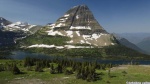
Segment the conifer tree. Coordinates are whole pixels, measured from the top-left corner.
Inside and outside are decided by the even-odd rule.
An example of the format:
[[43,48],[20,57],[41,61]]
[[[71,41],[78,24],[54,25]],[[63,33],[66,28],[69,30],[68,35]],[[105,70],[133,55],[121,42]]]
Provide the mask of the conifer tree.
[[51,74],[55,74],[54,65],[52,63],[50,66],[50,72]]
[[62,65],[58,64],[57,71],[58,73],[62,73]]
[[16,65],[17,64],[13,64],[12,69],[12,73],[15,74],[20,74],[20,70],[19,69]]
[[43,68],[41,62],[37,62],[35,67],[35,71],[38,72],[43,72]]

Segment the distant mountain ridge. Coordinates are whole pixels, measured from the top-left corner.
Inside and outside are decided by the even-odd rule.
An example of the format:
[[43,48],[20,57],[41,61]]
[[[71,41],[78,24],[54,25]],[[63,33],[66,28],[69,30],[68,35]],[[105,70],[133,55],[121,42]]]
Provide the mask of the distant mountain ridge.
[[137,51],[143,53],[147,54],[147,52],[141,49],[136,45],[132,43],[126,39],[122,37],[117,34],[113,34],[119,42],[121,44],[127,47]]
[[142,41],[137,44],[137,46],[146,51],[150,54],[150,37],[148,37],[142,40]]
[[[149,54],[150,54],[150,47],[149,49],[150,43],[149,45],[150,42],[149,41],[150,33],[124,33],[120,34],[117,34],[122,37],[123,37],[132,43],[133,43],[138,47],[144,51],[144,53]],[[138,48],[137,47],[137,49],[138,49]]]
[[137,44],[143,40],[145,38],[150,37],[150,33],[144,33],[140,32],[142,33],[118,33],[118,35],[125,38],[131,42],[135,44]]

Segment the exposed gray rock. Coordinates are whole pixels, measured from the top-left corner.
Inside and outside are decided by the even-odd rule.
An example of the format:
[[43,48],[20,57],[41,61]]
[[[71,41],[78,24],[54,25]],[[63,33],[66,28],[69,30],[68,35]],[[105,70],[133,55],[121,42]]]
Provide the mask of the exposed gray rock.
[[79,5],[74,7],[69,10],[53,24],[50,25],[50,31],[46,31],[48,32],[48,35],[56,35],[67,36],[71,38],[71,41],[67,42],[69,44],[88,44],[96,46],[104,46],[113,45],[117,44],[117,42],[114,36],[108,33],[104,29],[97,21],[94,17],[92,13],[89,8],[85,5]]

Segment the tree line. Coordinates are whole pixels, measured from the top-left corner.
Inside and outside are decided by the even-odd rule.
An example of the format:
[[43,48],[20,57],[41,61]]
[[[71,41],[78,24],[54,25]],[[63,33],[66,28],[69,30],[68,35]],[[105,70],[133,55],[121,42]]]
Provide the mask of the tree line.
[[[81,79],[89,81],[95,81],[101,79],[100,74],[96,73],[96,69],[101,70],[105,70],[106,68],[110,68],[114,66],[117,66],[110,63],[108,64],[100,64],[95,61],[96,62],[87,62],[89,61],[83,62],[73,60],[65,59],[59,59],[57,58],[52,60],[42,59],[31,58],[27,57],[26,59],[25,57],[24,63],[24,67],[28,67],[35,66],[35,71],[39,72],[43,72],[43,68],[48,68],[50,69],[50,73],[52,74],[56,74],[63,73],[67,75],[74,74],[75,74],[75,75],[77,79]],[[67,68],[69,67],[70,69]]]
[[59,58],[53,59],[41,59],[26,57],[28,58],[25,58],[22,64],[19,65],[19,64],[15,63],[16,62],[10,63],[0,64],[0,71],[10,71],[14,74],[19,74],[24,73],[18,68],[21,68],[16,65],[18,65],[20,66],[21,65],[25,68],[30,71],[32,66],[33,68],[34,66],[34,71],[37,72],[41,72],[45,71],[42,69],[47,68],[49,68],[49,73],[52,74],[56,74],[65,73],[63,74],[67,75],[75,74],[75,77],[78,79],[82,79],[88,81],[94,81],[99,80],[101,79],[101,75],[95,71],[98,70],[106,70],[108,68],[112,68],[110,67],[117,66],[110,63],[108,64],[102,64],[95,62],[97,61],[93,62],[90,62],[86,61],[82,62],[68,59],[57,59]]

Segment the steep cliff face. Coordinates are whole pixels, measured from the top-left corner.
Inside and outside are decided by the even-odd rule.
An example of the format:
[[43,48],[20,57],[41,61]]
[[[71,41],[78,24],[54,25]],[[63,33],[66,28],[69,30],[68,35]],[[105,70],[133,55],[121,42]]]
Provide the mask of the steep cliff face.
[[96,20],[93,15],[92,13],[86,5],[81,5],[77,6],[73,8],[72,8],[66,12],[67,13],[56,21],[55,27],[68,27],[66,28],[74,30],[83,29],[91,30],[93,31],[98,30],[105,31]]
[[48,35],[52,35],[53,36],[57,35],[66,36],[71,38],[71,40],[66,43],[70,44],[87,44],[97,46],[106,46],[113,45],[117,44],[117,42],[114,36],[108,33],[104,29],[97,21],[94,17],[92,13],[89,8],[85,5],[79,5],[74,7],[69,10],[53,24],[49,25],[51,30],[45,32],[48,32]]

